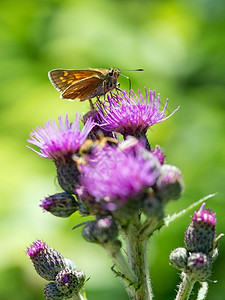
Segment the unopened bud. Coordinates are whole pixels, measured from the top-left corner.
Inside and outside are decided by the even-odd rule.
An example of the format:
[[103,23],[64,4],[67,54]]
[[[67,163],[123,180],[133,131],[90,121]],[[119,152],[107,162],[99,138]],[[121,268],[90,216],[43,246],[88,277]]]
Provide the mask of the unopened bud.
[[196,280],[201,281],[206,281],[209,277],[211,274],[211,266],[212,266],[210,258],[206,254],[202,253],[198,252],[200,253],[191,253],[189,257],[188,256],[187,268],[187,272],[191,274]]
[[116,239],[118,235],[118,229],[116,224],[112,216],[108,216],[102,217],[97,219],[97,220],[89,222],[83,229],[83,233],[82,231],[83,236],[86,240],[90,242],[103,244]]
[[57,170],[57,174],[58,182],[61,187],[64,191],[68,193],[73,194],[78,184],[79,177],[80,173],[77,167],[77,165],[75,161],[71,158],[67,158],[66,160],[60,161],[55,161],[55,163]]
[[184,240],[187,251],[194,252],[202,252],[206,254],[208,254],[212,251],[214,247],[214,243],[216,232],[215,226],[216,224],[215,213],[212,213],[210,209],[205,209],[205,204],[204,202],[200,209],[195,212],[191,222],[189,226],[186,231]]
[[74,198],[71,194],[64,192],[63,193],[59,193],[46,197],[43,201],[42,199],[42,204],[39,206],[41,207],[45,210],[58,217],[64,217],[64,218],[68,217],[72,214],[78,210],[78,205]]
[[165,164],[161,166],[160,173],[160,174],[156,181],[156,192],[158,197],[165,203],[169,201],[170,200],[175,200],[179,199],[183,190],[184,186],[182,175],[179,169],[175,166]]
[[46,300],[62,300],[64,298],[64,294],[58,289],[56,284],[55,282],[51,282],[47,284],[44,289],[44,295]]
[[147,194],[146,192],[146,196],[143,201],[142,209],[144,213],[148,218],[152,218],[156,219],[160,221],[162,220],[164,216],[164,212],[162,202],[159,198],[157,198],[152,188],[149,188]]
[[179,270],[184,270],[186,268],[188,256],[188,253],[186,249],[182,247],[181,247],[174,249],[170,254],[170,262],[172,266]]
[[65,269],[65,270],[60,271],[57,275],[55,280],[57,287],[65,296],[70,297],[71,297],[73,293],[78,293],[84,284],[85,280],[85,275],[82,271]]
[[52,248],[48,246],[43,242],[39,240],[37,240],[28,248],[27,253],[27,254],[32,261],[35,269],[38,274],[43,278],[49,281],[54,280],[57,274],[66,267],[64,259],[62,255]]

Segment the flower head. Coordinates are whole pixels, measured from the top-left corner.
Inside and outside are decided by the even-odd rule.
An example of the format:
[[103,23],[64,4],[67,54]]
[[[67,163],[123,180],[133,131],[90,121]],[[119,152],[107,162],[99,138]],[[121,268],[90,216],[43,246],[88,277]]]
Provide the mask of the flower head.
[[184,242],[185,242],[186,249],[191,252],[202,252],[206,254],[208,254],[212,252],[214,247],[214,242],[216,233],[215,224],[216,226],[215,212],[211,212],[211,210],[209,209],[205,209],[205,203],[203,203],[200,209],[195,212],[191,222],[189,226],[186,231],[185,236]]
[[146,187],[154,185],[159,172],[160,165],[157,159],[139,143],[135,146],[131,147],[130,146],[123,148],[121,143],[120,147],[115,147],[107,145],[101,149],[93,153],[87,160],[87,164],[82,167],[81,183],[86,192],[96,199],[96,204],[98,203],[109,210],[114,210],[124,205],[128,200],[142,194]]
[[32,261],[36,271],[41,277],[47,280],[52,281],[50,280],[55,280],[55,276],[59,273],[58,272],[66,268],[66,263],[62,255],[52,248],[48,246],[43,242],[39,240],[36,240],[27,250],[27,254]]
[[179,107],[169,116],[165,118],[165,111],[167,107],[168,99],[162,111],[160,111],[160,97],[158,94],[158,98],[155,98],[155,93],[149,89],[149,94],[147,88],[145,88],[146,98],[145,100],[139,90],[139,98],[132,89],[129,95],[126,91],[122,91],[118,94],[108,94],[107,99],[104,104],[98,103],[99,113],[101,117],[102,121],[101,128],[105,130],[120,133],[125,137],[132,135],[137,137],[144,136],[149,128],[155,124],[163,121],[170,117]]
[[28,142],[40,148],[40,153],[32,148],[28,147],[29,148],[39,154],[39,156],[47,158],[52,158],[54,161],[63,160],[69,157],[78,152],[80,147],[85,141],[90,131],[94,126],[93,121],[89,118],[82,130],[79,130],[81,116],[77,112],[76,119],[70,124],[67,113],[65,119],[60,115],[58,119],[59,126],[54,119],[46,122],[44,127],[41,126],[32,131],[30,134],[31,139],[28,140]]

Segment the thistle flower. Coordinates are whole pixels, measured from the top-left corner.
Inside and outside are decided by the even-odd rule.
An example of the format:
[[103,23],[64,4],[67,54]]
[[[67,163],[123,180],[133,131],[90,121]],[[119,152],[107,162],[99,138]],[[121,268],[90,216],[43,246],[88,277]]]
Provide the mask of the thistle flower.
[[213,251],[216,232],[215,226],[216,224],[215,212],[211,212],[211,210],[209,209],[205,209],[205,203],[203,203],[200,209],[195,212],[191,222],[189,226],[186,231],[184,240],[187,251],[194,252],[201,252],[207,254],[211,253]]
[[39,240],[36,240],[27,250],[27,254],[31,260],[37,273],[43,278],[49,281],[55,280],[56,275],[62,270],[66,268],[66,264],[62,255],[52,248],[48,246],[43,242]]
[[137,137],[145,136],[148,129],[152,126],[169,118],[173,113],[179,109],[179,107],[171,114],[165,118],[165,112],[168,102],[168,98],[165,107],[160,112],[160,97],[158,94],[158,98],[155,98],[155,92],[150,89],[145,88],[146,100],[142,95],[139,89],[139,98],[132,89],[129,95],[126,91],[122,91],[118,94],[108,94],[107,99],[102,105],[100,102],[97,103],[98,107],[98,112],[101,117],[102,121],[101,127],[103,130],[116,132],[122,134],[125,138],[130,135]]
[[49,158],[53,159],[54,163],[56,164],[57,170],[58,181],[63,190],[69,193],[73,193],[77,183],[79,172],[77,169],[76,163],[71,159],[72,155],[78,153],[81,146],[85,141],[89,133],[95,124],[90,118],[86,123],[82,130],[79,130],[81,116],[77,112],[75,122],[70,123],[68,117],[67,113],[65,119],[60,115],[58,118],[59,127],[54,120],[45,122],[45,127],[40,126],[34,130],[30,134],[31,139],[28,140],[28,142],[40,148],[40,152],[37,151],[30,147],[28,147],[42,157]]
[[91,156],[87,160],[87,164],[82,166],[82,174],[80,179],[83,189],[90,195],[96,199],[95,204],[104,207],[105,209],[113,211],[124,205],[130,199],[138,197],[145,191],[146,187],[154,185],[159,172],[160,165],[157,159],[139,143],[135,146],[129,147],[124,147],[122,142],[118,148],[107,145],[101,149],[93,152]]
[[78,210],[78,203],[77,203],[72,195],[68,193],[64,192],[65,193],[59,193],[46,197],[42,202],[40,206],[41,207],[42,207],[44,211],[47,211],[54,215],[58,217],[68,217],[72,214]]
[[31,139],[28,140],[28,142],[40,148],[40,152],[37,151],[30,147],[29,148],[35,152],[41,157],[50,158],[56,161],[60,160],[64,160],[68,157],[71,157],[73,154],[78,152],[80,147],[85,141],[90,131],[94,125],[93,121],[89,118],[82,130],[79,130],[81,115],[77,113],[75,121],[70,124],[67,113],[65,119],[60,115],[58,118],[59,127],[54,119],[49,121],[45,122],[45,127],[40,126],[33,130],[30,134]]

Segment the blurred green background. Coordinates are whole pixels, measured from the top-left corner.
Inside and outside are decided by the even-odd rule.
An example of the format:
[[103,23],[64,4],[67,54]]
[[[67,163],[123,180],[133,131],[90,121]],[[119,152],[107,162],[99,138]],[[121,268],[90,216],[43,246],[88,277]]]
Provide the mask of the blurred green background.
[[[183,196],[180,200],[169,204],[167,208],[167,214],[177,212],[210,193],[218,192],[217,196],[207,202],[207,206],[216,211],[218,220],[217,233],[224,232],[225,224],[224,192],[225,182],[225,135],[225,0],[154,1],[92,0],[36,0],[0,0],[0,85],[1,125],[0,154],[1,176],[0,233],[0,300],[29,300],[43,299],[42,291],[46,282],[36,274],[31,263],[25,254],[26,248],[36,239],[40,238],[66,256],[72,258],[79,268],[83,270],[90,279],[86,286],[88,300],[107,299],[128,299],[122,285],[110,270],[112,263],[105,252],[99,247],[85,242],[81,237],[81,229],[71,230],[74,225],[83,221],[79,215],[75,214],[68,219],[60,219],[43,212],[39,206],[41,198],[60,191],[56,183],[55,167],[50,160],[40,158],[26,147],[26,141],[31,130],[50,118],[57,118],[59,114],[68,112],[72,121],[76,112],[85,113],[88,109],[88,103],[69,102],[59,99],[59,94],[48,81],[47,72],[54,68],[107,68],[113,66],[123,69],[144,68],[144,72],[122,72],[130,77],[135,91],[139,88],[143,91],[144,85],[160,92],[163,103],[169,98],[169,114],[180,104],[180,110],[171,118],[165,122],[153,127],[148,133],[152,147],[157,144],[162,146],[167,156],[167,162],[178,166],[182,171],[186,186]],[[174,299],[179,277],[176,270],[168,264],[169,252],[177,246],[183,246],[183,234],[190,220],[189,214],[154,235],[149,250],[151,276],[156,300]],[[225,290],[225,239],[220,240],[220,255],[214,265],[211,279],[217,283],[211,282],[207,299],[224,300]],[[120,76],[121,88],[128,89],[128,81]]]

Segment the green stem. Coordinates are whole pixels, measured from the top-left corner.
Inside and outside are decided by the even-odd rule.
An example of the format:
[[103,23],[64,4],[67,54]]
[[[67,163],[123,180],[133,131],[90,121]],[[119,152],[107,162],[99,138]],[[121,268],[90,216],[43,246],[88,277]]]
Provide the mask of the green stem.
[[132,283],[136,281],[136,277],[134,273],[130,267],[124,256],[122,254],[120,250],[118,253],[113,253],[112,255],[111,249],[108,248],[104,246],[108,253],[111,257],[114,263],[117,267],[120,272],[124,275],[125,275],[128,280]]
[[192,278],[193,277],[187,275],[186,273],[182,272],[181,275],[182,281],[179,286],[179,290],[175,299],[176,300],[188,300],[192,291],[194,285],[196,281],[196,280]]
[[115,271],[112,267],[112,269],[121,280],[124,284],[126,290],[129,296],[132,300],[132,296],[135,292],[133,283],[137,281],[136,275],[133,271],[125,258],[122,254],[120,250],[112,243],[107,243],[102,245],[108,253],[112,259],[118,271]]
[[131,299],[138,300],[149,300],[153,299],[152,288],[151,288],[149,272],[148,263],[147,247],[148,243],[148,239],[141,240],[139,233],[141,227],[141,223],[138,218],[136,221],[129,225],[124,232],[125,237],[127,245],[127,254],[130,265],[135,274],[138,279],[135,284],[135,292]]

